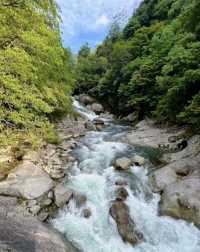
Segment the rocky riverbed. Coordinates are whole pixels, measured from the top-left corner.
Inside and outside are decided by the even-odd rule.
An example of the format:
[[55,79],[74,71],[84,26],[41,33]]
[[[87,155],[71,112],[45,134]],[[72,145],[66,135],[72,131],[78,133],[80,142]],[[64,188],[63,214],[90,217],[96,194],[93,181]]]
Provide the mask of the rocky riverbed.
[[[19,163],[0,184],[0,245],[1,251],[10,249],[14,251],[78,251],[77,248],[88,252],[93,251],[108,251],[117,245],[117,251],[170,251],[176,252],[181,251],[199,252],[198,230],[184,223],[166,219],[158,215],[164,215],[194,223],[198,228],[200,224],[200,169],[199,165],[200,157],[200,136],[186,137],[185,129],[174,128],[159,128],[150,120],[142,121],[133,128],[112,123],[112,115],[104,111],[103,107],[90,97],[86,96],[80,96],[81,104],[74,100],[75,109],[82,115],[75,118],[66,118],[56,126],[62,142],[58,145],[45,144],[39,151],[26,154]],[[167,240],[165,245],[164,236],[158,237],[153,233],[156,222],[159,227],[170,236],[179,230],[181,235],[181,228],[185,229],[186,248],[184,251],[178,240],[176,245],[171,244],[171,239]],[[159,166],[150,163],[146,148],[156,153],[159,160]],[[52,228],[50,222],[60,231],[65,234],[65,239]],[[107,228],[107,219],[111,217],[112,226]],[[151,225],[147,226],[143,222],[149,222],[148,218],[152,218]],[[172,231],[164,228],[167,223],[171,225]],[[80,230],[81,225],[85,228],[86,236]],[[89,239],[92,243],[88,245],[85,239]],[[136,211],[141,208],[141,215]],[[99,206],[102,212],[98,214]],[[122,242],[116,232],[122,237]],[[194,239],[189,240],[192,234]],[[146,211],[152,211],[152,215]],[[163,241],[157,241],[162,237]],[[194,243],[193,248],[190,242]],[[187,250],[188,245],[191,250]]]

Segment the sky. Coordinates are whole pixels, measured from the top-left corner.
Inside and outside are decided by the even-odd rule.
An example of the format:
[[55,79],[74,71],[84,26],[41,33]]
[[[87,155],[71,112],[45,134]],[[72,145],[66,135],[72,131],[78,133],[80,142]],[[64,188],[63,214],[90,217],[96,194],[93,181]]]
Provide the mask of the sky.
[[87,42],[93,49],[97,45],[101,43],[107,34],[111,24],[116,16],[120,16],[125,23],[131,15],[138,6],[141,0],[56,0],[60,8],[61,12],[62,22],[61,26],[63,43],[65,47],[70,47],[73,52],[77,53],[81,46]]

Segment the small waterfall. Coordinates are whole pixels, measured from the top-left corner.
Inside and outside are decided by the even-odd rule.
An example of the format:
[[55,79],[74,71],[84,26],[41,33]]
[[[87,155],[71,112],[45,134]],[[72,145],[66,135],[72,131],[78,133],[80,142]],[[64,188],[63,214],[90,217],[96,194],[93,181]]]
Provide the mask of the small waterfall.
[[[162,217],[158,216],[158,209],[159,195],[152,193],[148,185],[147,167],[141,167],[133,166],[129,173],[124,173],[116,172],[112,165],[113,160],[118,156],[134,155],[136,152],[132,146],[116,141],[116,136],[122,133],[126,133],[127,128],[120,125],[113,125],[111,124],[101,132],[88,132],[86,136],[80,141],[79,146],[74,150],[74,155],[78,160],[65,186],[87,196],[87,206],[92,210],[92,215],[89,219],[85,219],[81,215],[83,208],[77,208],[75,203],[72,199],[67,207],[61,210],[56,218],[52,222],[55,227],[62,232],[78,247],[85,252],[200,252],[200,232],[196,227],[181,220],[175,220],[169,217]],[[126,186],[129,196],[126,202],[130,209],[130,213],[137,225],[138,229],[143,232],[145,240],[141,243],[134,247],[126,243],[124,243],[118,233],[115,222],[109,214],[110,202],[114,199],[115,181],[124,179],[128,181],[128,186]],[[74,107],[82,114],[91,120],[97,117],[94,113],[85,108],[76,101],[74,101]]]

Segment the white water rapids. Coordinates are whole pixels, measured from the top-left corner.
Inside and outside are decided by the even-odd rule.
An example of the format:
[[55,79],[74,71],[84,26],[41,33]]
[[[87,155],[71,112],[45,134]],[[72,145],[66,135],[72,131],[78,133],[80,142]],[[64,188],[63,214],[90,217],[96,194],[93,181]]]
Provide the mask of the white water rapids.
[[[88,132],[86,136],[80,141],[79,146],[75,149],[74,154],[78,159],[72,170],[69,178],[65,186],[87,196],[87,206],[92,210],[92,216],[88,219],[81,217],[82,209],[77,208],[73,200],[71,200],[68,206],[61,210],[56,218],[52,222],[57,229],[65,234],[67,238],[82,251],[87,252],[200,252],[200,231],[191,224],[181,220],[175,220],[169,217],[162,217],[158,216],[158,209],[159,195],[152,193],[148,185],[147,171],[148,167],[139,167],[133,166],[130,172],[126,173],[116,172],[112,166],[113,160],[119,156],[133,156],[136,152],[134,148],[119,141],[121,134],[126,134],[127,127],[114,124],[110,122],[106,128],[101,132]],[[127,188],[129,196],[126,202],[130,209],[130,213],[138,228],[144,235],[144,242],[141,243],[134,247],[126,243],[124,243],[118,233],[115,222],[109,214],[109,210],[112,200],[114,200],[116,187],[115,182],[122,179],[128,182]],[[75,100],[74,105],[77,111],[91,120],[97,117],[93,112],[89,111]]]

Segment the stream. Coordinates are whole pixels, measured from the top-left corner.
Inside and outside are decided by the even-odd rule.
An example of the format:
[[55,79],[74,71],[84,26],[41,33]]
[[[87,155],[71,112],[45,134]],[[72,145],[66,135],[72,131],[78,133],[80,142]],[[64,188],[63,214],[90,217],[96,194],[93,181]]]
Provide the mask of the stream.
[[[87,133],[80,141],[73,153],[74,157],[78,160],[71,169],[69,177],[66,183],[67,187],[86,196],[87,198],[86,207],[91,209],[92,214],[90,218],[84,218],[82,215],[83,208],[78,208],[73,199],[69,203],[64,209],[60,210],[56,218],[52,220],[54,227],[66,235],[67,239],[69,240],[82,251],[87,252],[200,252],[200,231],[193,225],[181,220],[175,220],[169,217],[160,217],[158,214],[158,204],[160,199],[160,195],[152,193],[148,183],[148,169],[151,165],[149,161],[145,167],[132,166],[129,172],[117,172],[112,165],[114,160],[118,157],[132,157],[136,154],[142,155],[134,147],[124,143],[120,142],[121,137],[131,129],[127,126],[118,124],[107,119],[102,118],[107,126],[100,132],[92,131]],[[129,207],[131,216],[138,228],[144,235],[144,241],[134,247],[122,241],[117,229],[116,223],[110,215],[109,211],[112,201],[115,199],[116,181],[125,180],[128,184],[126,188],[129,194],[126,203]],[[90,120],[97,118],[97,115],[87,109],[76,101],[74,101],[74,106],[77,112],[85,116]]]

